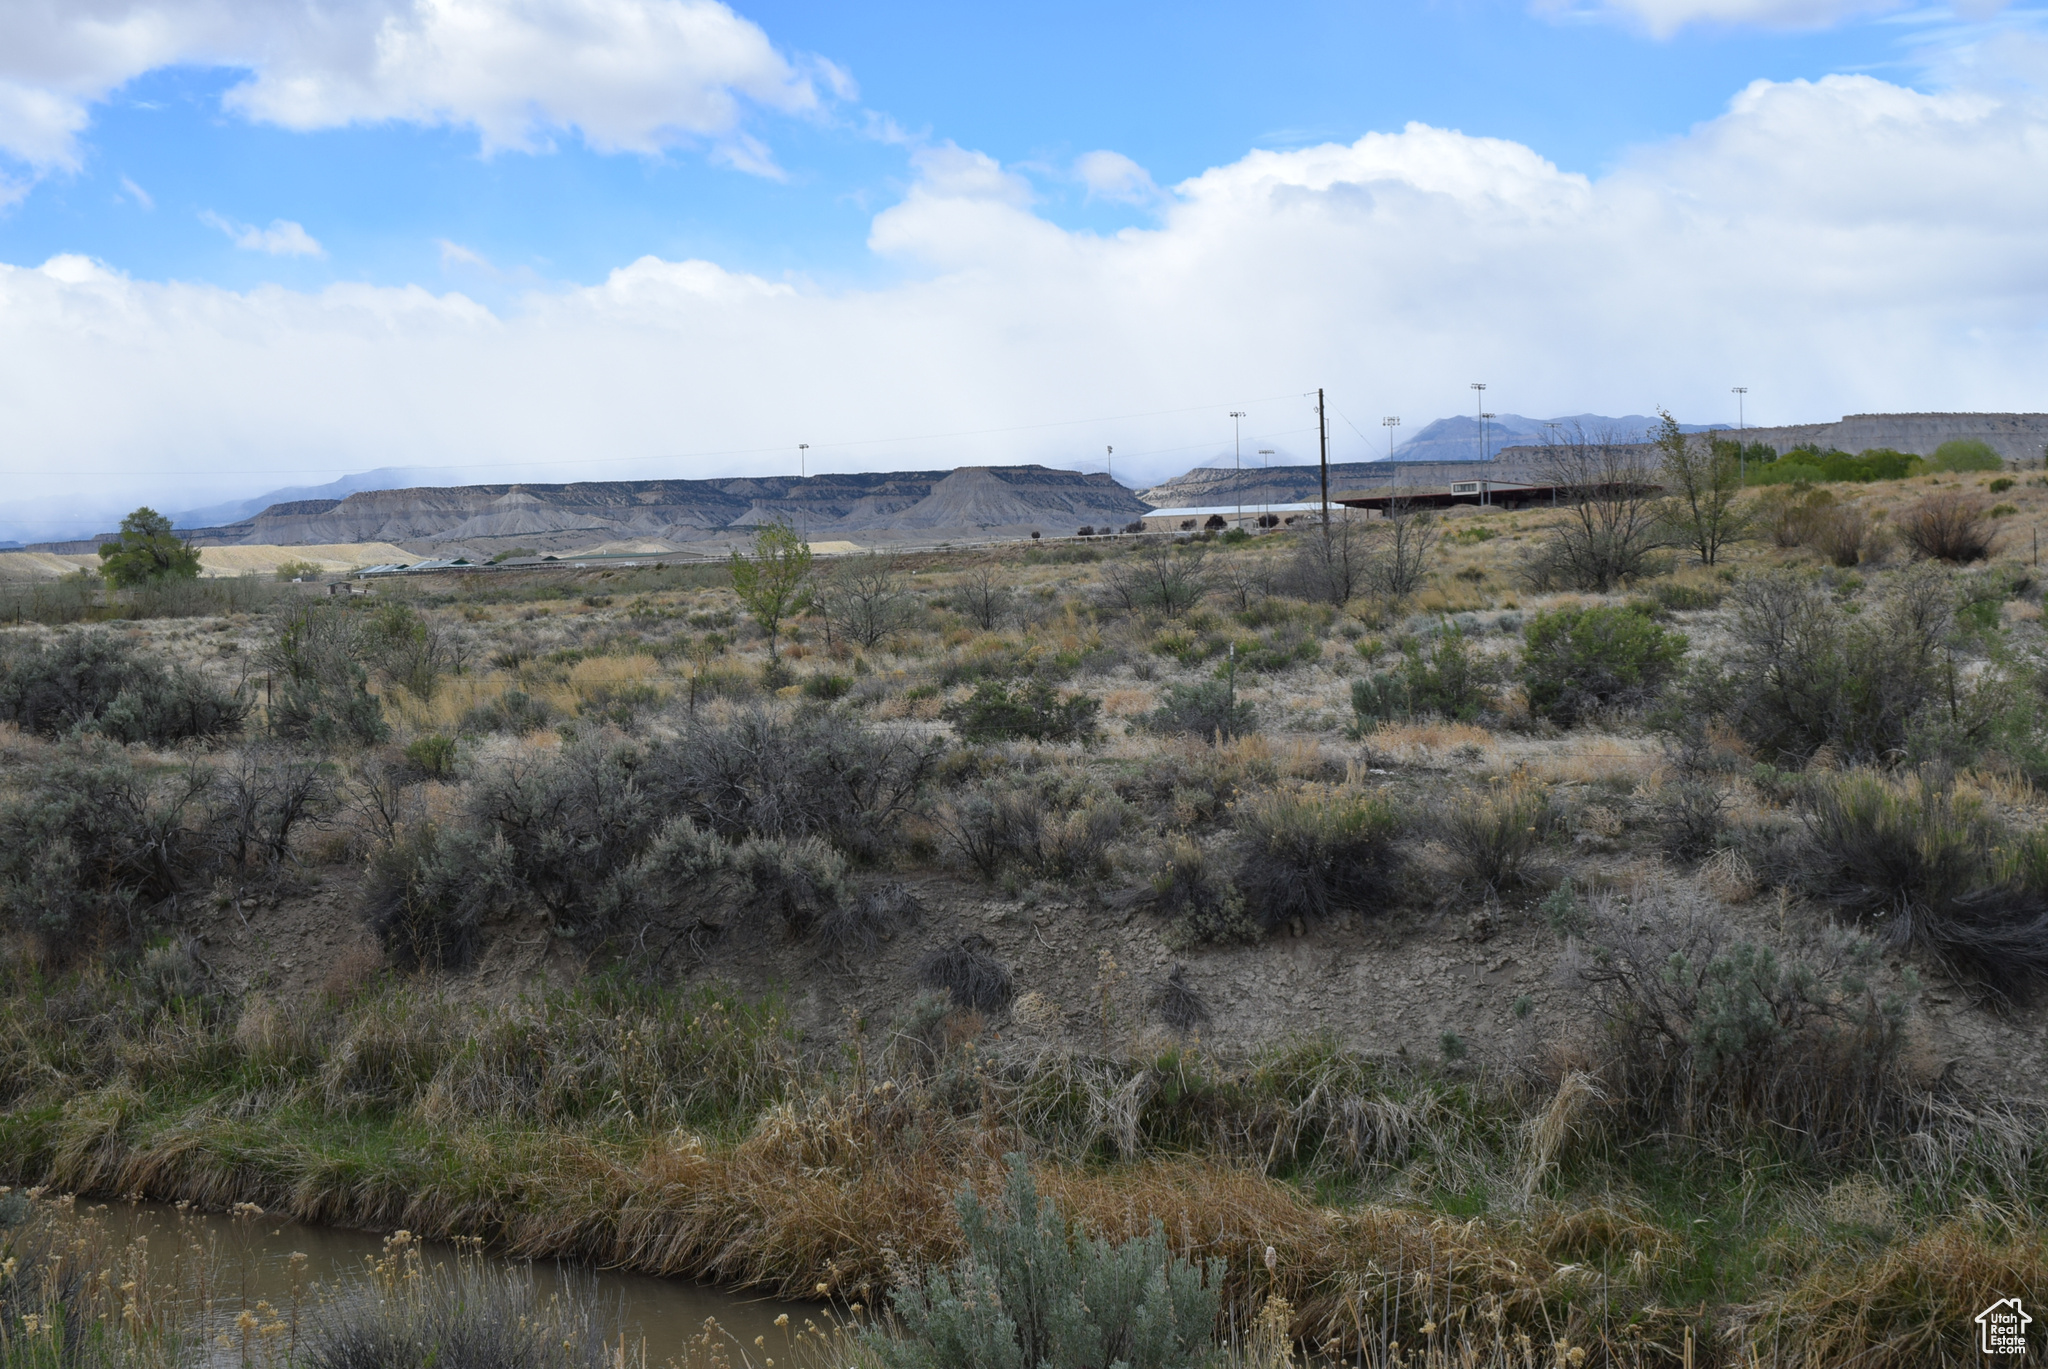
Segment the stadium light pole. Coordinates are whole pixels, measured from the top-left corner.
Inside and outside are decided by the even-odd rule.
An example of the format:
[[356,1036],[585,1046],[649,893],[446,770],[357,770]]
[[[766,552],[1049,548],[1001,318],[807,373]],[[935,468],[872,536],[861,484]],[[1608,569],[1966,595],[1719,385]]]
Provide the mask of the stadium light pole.
[[[1480,416],[1482,421],[1482,463],[1490,462],[1490,420],[1497,415],[1491,412],[1482,412]],[[1482,476],[1482,505],[1489,503],[1489,483],[1486,476]]]
[[[1738,402],[1738,434],[1742,433],[1746,428],[1745,415],[1745,398],[1748,391],[1748,386],[1731,387],[1731,393],[1737,394]],[[1739,479],[1746,487],[1746,442],[1739,435],[1738,442]]]
[[1106,445],[1106,470],[1110,480],[1114,485],[1113,466],[1113,445]]
[[808,443],[799,443],[800,457],[800,478],[807,478],[807,457]]
[[1237,525],[1241,530],[1242,520],[1241,457],[1241,419],[1246,415],[1244,411],[1230,411],[1229,415],[1233,420],[1234,442],[1234,458],[1238,479]]

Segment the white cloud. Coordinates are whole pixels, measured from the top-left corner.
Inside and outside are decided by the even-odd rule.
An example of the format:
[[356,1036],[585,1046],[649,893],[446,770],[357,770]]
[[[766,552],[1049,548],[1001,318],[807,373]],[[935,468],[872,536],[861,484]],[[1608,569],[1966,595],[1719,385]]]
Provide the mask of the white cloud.
[[121,185],[132,200],[146,211],[153,211],[155,204],[153,197],[131,178],[123,175],[120,179]]
[[1125,155],[1107,149],[1085,153],[1074,162],[1074,173],[1086,188],[1090,197],[1134,204],[1149,204],[1157,199],[1159,192],[1148,171]]
[[[1338,456],[1377,452],[1381,413],[1418,421],[1464,410],[1475,378],[1503,410],[1642,412],[1663,403],[1690,421],[1730,417],[1728,386],[1748,384],[1751,422],[1813,421],[1861,410],[2036,409],[2048,358],[2048,268],[2037,226],[2048,219],[2048,111],[2026,99],[1918,93],[1866,77],[1749,86],[1716,118],[1596,179],[1563,172],[1527,147],[1422,126],[1299,151],[1253,153],[1167,190],[1156,225],[1106,236],[1065,230],[1038,216],[1025,183],[992,159],[953,147],[925,151],[911,191],[875,218],[870,240],[903,277],[885,288],[833,292],[695,262],[644,258],[585,288],[534,292],[497,314],[459,294],[347,285],[310,293],[268,287],[246,293],[133,280],[77,257],[0,270],[0,448],[21,498],[112,480],[101,471],[181,472],[189,490],[216,471],[254,469],[244,486],[373,465],[466,466],[468,478],[533,479],[786,470],[799,440],[826,469],[1016,460],[1086,464],[1115,442],[1120,477],[1159,476],[1228,448],[1228,409],[1250,408],[1245,439],[1306,457],[1301,401],[1253,402],[1327,385],[1335,408],[1369,430],[1372,447],[1333,424]],[[1207,403],[1199,414],[937,441],[836,445],[899,434],[959,433]]]
[[495,275],[495,268],[483,255],[472,249],[448,239],[437,239],[441,267],[445,270],[455,267],[474,267]]
[[[1807,30],[1827,28],[1855,19],[1905,10],[1910,0],[1534,0],[1533,9],[1559,18],[1590,19],[1613,18],[1662,38],[1688,27],[1751,27],[1775,30]],[[1963,0],[1988,13],[2002,6],[2007,0]]]
[[91,106],[130,79],[159,67],[184,63],[246,68],[251,75],[225,97],[229,108],[253,119],[302,130],[393,120],[475,128],[486,151],[539,149],[569,130],[600,150],[651,153],[692,141],[709,145],[717,158],[750,171],[773,174],[773,161],[742,126],[747,105],[790,113],[814,111],[825,97],[851,98],[851,77],[823,59],[792,60],[776,50],[761,29],[714,0],[237,0],[29,0],[0,7],[0,151],[41,168],[75,167]]
[[198,215],[202,221],[226,234],[240,250],[261,252],[273,256],[302,256],[325,257],[325,250],[298,222],[275,218],[267,228],[236,223],[208,210]]

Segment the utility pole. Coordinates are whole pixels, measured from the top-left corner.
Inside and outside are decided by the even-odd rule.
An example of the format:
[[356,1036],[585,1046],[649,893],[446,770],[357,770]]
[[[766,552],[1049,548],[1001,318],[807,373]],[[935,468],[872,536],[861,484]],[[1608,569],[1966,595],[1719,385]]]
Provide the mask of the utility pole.
[[[1268,476],[1262,487],[1262,496],[1268,495],[1270,491],[1270,457],[1275,453],[1274,449],[1259,449],[1259,453],[1264,459],[1264,468]],[[1262,532],[1266,530],[1263,522],[1269,506],[1267,500],[1262,497],[1261,510],[1262,518],[1261,522]]]
[[1241,447],[1241,419],[1246,415],[1244,411],[1231,411],[1230,415],[1233,419],[1234,441],[1234,457],[1238,476],[1237,487],[1237,528],[1242,528]]
[[1321,502],[1322,506],[1321,515],[1324,532],[1327,539],[1330,518],[1328,480],[1328,432],[1323,389],[1319,386],[1317,406],[1319,426]]
[[1113,467],[1113,445],[1106,445],[1106,469],[1112,484],[1114,484]]

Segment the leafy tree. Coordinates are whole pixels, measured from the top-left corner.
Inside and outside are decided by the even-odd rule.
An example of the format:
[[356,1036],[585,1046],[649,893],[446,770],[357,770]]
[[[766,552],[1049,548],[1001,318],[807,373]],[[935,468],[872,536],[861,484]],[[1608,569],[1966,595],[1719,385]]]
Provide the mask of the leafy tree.
[[777,640],[781,623],[802,613],[810,604],[812,596],[807,584],[813,556],[807,542],[787,523],[769,523],[758,526],[751,558],[736,549],[732,554],[730,566],[734,592],[767,636],[771,663],[778,660]]
[[1938,446],[1929,465],[1933,470],[1959,472],[1966,471],[1994,471],[2003,469],[2004,463],[1996,451],[1981,439],[1961,438],[1944,442]]
[[113,587],[126,588],[167,579],[196,579],[200,569],[200,553],[187,542],[175,535],[170,519],[147,507],[140,507],[122,520],[118,541],[101,545],[98,553],[103,562],[101,573]]
[[1687,435],[1672,415],[1660,409],[1661,425],[1656,442],[1661,454],[1664,477],[1674,496],[1674,521],[1683,539],[1697,554],[1703,564],[1713,565],[1724,545],[1748,536],[1750,519],[1735,503],[1741,487],[1741,447],[1738,442],[1709,435]]

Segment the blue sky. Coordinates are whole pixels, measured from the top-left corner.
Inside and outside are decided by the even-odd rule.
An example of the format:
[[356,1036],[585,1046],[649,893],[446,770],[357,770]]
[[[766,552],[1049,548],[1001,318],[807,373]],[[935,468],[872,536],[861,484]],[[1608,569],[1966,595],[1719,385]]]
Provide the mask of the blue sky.
[[1325,383],[1343,408],[1341,456],[1366,455],[1387,412],[1419,424],[1463,408],[1477,377],[1501,410],[1643,412],[1658,404],[1717,421],[1730,383],[1752,384],[1751,422],[1817,420],[1858,408],[2037,408],[2045,298],[2038,236],[2042,50],[2034,11],[1913,9],[1866,0],[1617,0],[1604,4],[1025,5],[717,3],[702,0],[335,0],[282,8],[234,0],[79,0],[0,12],[0,364],[0,458],[25,498],[56,506],[132,488],[207,498],[391,464],[524,479],[745,472],[805,439],[845,468],[1033,458],[1069,464],[1121,438],[1135,480],[1215,457],[1220,410],[1258,402],[1251,437],[1301,455],[1301,391]]

